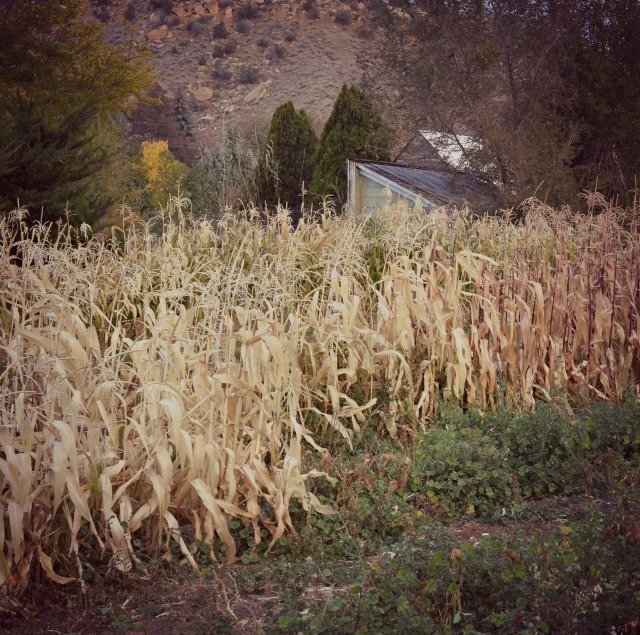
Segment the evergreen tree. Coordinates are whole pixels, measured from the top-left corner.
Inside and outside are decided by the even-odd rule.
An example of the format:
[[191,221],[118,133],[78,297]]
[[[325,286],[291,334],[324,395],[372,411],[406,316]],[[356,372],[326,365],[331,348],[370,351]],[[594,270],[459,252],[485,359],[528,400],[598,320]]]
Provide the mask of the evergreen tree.
[[309,186],[313,171],[313,161],[317,144],[317,139],[311,119],[303,109],[296,112],[293,102],[289,101],[277,107],[273,115],[264,147],[260,155],[256,173],[259,201],[268,205],[282,204],[294,209],[299,209],[302,204],[302,189]]
[[391,131],[385,124],[368,97],[357,87],[344,85],[335,103],[331,114],[325,125],[320,138],[315,160],[316,164],[310,188],[311,192],[318,197],[330,195],[335,196],[339,202],[345,202],[347,185],[346,162],[349,158],[378,161],[390,161]]
[[45,221],[61,217],[68,205],[74,218],[90,222],[120,196],[114,176],[119,173],[123,155],[122,117],[151,86],[152,78],[146,65],[142,63],[134,48],[123,49],[105,42],[103,25],[85,22],[83,0],[67,0],[63,3],[53,0],[18,0],[0,4],[0,117],[0,210],[12,209],[18,199],[39,218],[41,207]]

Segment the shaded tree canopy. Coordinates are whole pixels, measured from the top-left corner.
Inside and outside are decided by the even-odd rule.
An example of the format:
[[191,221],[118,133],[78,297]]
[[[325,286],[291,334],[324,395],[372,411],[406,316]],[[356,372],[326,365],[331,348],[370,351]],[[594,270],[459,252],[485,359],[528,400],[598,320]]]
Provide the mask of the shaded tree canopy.
[[37,214],[43,207],[45,220],[61,216],[67,205],[78,219],[90,221],[102,212],[119,194],[114,187],[114,162],[123,152],[118,114],[130,111],[152,86],[152,78],[139,53],[131,46],[119,48],[106,42],[102,25],[84,22],[84,3],[80,0],[67,0],[63,3],[53,0],[22,0],[0,4],[0,110],[0,204],[5,209],[15,206],[17,199]]
[[357,87],[344,85],[336,100],[332,112],[325,125],[321,134],[315,161],[316,165],[311,183],[311,191],[316,197],[333,196],[340,202],[346,202],[347,187],[346,160],[352,158],[377,161],[388,161],[390,157],[390,150],[392,143],[392,132],[384,122],[367,95]]
[[391,91],[371,77],[374,92],[390,106],[409,111],[414,126],[456,133],[467,132],[483,139],[486,146],[468,158],[479,173],[504,185],[505,202],[514,202],[536,192],[554,203],[570,202],[579,190],[597,185],[609,194],[621,196],[627,192],[640,168],[640,151],[636,142],[640,135],[640,4],[637,0],[580,0],[571,3],[554,0],[444,0],[416,0],[409,2],[396,1],[387,10],[387,29],[379,53],[399,83],[395,98],[390,98]]
[[303,187],[309,187],[313,171],[317,140],[310,117],[303,109],[296,111],[292,102],[288,101],[277,108],[274,112],[264,146],[260,154],[256,177],[259,202],[274,205],[280,203],[294,209],[299,209],[303,201]]

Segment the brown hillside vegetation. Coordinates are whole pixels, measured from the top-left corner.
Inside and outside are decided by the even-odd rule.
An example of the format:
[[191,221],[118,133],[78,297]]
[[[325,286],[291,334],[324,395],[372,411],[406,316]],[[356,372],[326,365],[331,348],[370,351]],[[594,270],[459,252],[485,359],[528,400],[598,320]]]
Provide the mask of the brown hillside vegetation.
[[[164,96],[165,106],[159,109],[146,107],[133,118],[134,129],[147,138],[157,131],[167,135],[179,154],[195,152],[199,143],[215,143],[225,127],[239,126],[251,132],[264,132],[275,107],[291,99],[296,107],[307,109],[319,128],[327,117],[343,82],[357,83],[363,73],[357,59],[376,32],[369,27],[371,21],[365,3],[353,3],[353,9],[333,1],[317,1],[314,12],[305,11],[302,2],[288,1],[266,3],[214,2],[136,3],[131,21],[124,18],[129,2],[120,1],[94,3],[94,12],[108,22],[112,38],[117,41],[130,34],[152,51],[158,86]],[[177,97],[182,98],[193,117],[195,138],[187,140],[166,125],[160,128],[154,123],[154,119],[166,120]],[[335,19],[340,10],[349,16],[345,23]],[[246,5],[254,8],[247,12]]]

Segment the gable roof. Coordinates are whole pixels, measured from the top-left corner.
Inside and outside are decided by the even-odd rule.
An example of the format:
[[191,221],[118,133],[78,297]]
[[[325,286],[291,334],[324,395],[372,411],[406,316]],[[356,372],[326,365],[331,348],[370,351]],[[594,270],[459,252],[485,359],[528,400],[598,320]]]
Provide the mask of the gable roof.
[[468,135],[447,133],[429,130],[420,130],[420,136],[426,140],[436,151],[440,158],[450,166],[457,170],[469,170],[470,166],[468,159],[468,155],[483,149],[484,143],[479,139]]
[[461,205],[465,202],[480,208],[490,207],[495,199],[496,189],[492,184],[460,171],[441,169],[419,168],[392,163],[385,163],[366,161],[356,161],[356,166],[363,168],[384,180],[392,182],[432,203],[444,205]]

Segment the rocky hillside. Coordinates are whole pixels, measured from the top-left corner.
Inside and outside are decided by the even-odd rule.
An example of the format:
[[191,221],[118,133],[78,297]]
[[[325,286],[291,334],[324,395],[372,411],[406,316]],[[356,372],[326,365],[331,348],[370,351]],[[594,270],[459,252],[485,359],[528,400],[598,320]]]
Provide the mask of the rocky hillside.
[[231,0],[208,0],[204,2],[171,0],[97,0],[91,5],[94,16],[108,24],[110,36],[116,42],[131,36],[148,47],[153,54],[152,62],[157,74],[157,94],[162,97],[162,107],[143,107],[133,119],[134,131],[140,137],[167,137],[176,155],[185,160],[192,158],[200,144],[215,144],[226,127],[238,126],[251,137],[264,131],[275,108],[285,100],[292,100],[296,107],[307,109],[319,129],[330,112],[334,100],[342,84],[359,82],[363,69],[359,61],[375,34],[372,8],[363,2],[272,0],[235,1]]

